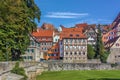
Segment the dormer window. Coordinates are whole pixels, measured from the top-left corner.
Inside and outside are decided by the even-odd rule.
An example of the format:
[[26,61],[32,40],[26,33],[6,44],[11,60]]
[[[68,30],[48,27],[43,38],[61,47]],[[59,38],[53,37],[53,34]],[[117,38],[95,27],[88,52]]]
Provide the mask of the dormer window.
[[76,37],[79,37],[79,34],[76,34]]
[[70,34],[70,38],[71,37],[74,35]]

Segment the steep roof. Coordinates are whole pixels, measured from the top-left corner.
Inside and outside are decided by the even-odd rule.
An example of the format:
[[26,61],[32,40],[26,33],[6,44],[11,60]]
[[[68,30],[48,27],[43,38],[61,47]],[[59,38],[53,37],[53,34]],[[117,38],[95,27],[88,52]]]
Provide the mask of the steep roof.
[[42,29],[47,30],[54,30],[54,26],[53,25],[48,23],[44,23],[41,27]]
[[74,25],[78,28],[84,28],[88,26],[88,24],[86,23],[83,23],[79,24]]
[[60,34],[60,39],[69,38],[87,38],[85,35],[79,32],[64,32]]
[[52,37],[53,35],[53,30],[42,30],[40,29],[39,31],[35,32],[32,33],[33,36],[38,37]]
[[119,36],[117,37],[116,37],[112,39],[107,42],[106,41],[105,47],[107,48],[111,48],[114,44],[119,38],[120,36]]

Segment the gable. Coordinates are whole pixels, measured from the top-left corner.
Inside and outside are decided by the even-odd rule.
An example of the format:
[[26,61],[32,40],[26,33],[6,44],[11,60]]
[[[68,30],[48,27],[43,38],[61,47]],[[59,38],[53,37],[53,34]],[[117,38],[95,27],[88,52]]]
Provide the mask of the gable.
[[120,48],[120,37],[119,37],[116,42],[115,42],[111,48]]

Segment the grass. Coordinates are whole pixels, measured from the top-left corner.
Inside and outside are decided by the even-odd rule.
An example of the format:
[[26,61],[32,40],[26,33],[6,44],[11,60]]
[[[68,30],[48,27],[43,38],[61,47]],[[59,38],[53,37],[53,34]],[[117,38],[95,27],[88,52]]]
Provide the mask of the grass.
[[54,72],[50,71],[44,72],[40,75],[39,74],[36,78],[36,80],[120,80],[120,70],[100,70],[102,71],[94,70],[87,70],[83,71],[52,71]]

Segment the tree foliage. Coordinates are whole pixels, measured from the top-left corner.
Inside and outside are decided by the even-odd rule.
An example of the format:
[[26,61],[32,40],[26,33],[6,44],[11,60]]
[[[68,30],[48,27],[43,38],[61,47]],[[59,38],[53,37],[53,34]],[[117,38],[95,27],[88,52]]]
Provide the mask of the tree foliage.
[[93,46],[88,44],[87,47],[87,51],[88,55],[87,53],[88,59],[93,59],[95,55],[95,52]]
[[100,58],[100,55],[104,54],[104,46],[102,40],[102,34],[101,29],[99,24],[98,26],[97,38],[96,47],[96,56],[94,57],[99,58]]
[[11,60],[12,58],[11,49],[18,50],[23,54],[27,47],[29,43],[29,38],[28,34],[32,32],[32,31],[36,29],[36,25],[35,20],[36,18],[39,22],[40,18],[40,11],[36,4],[35,5],[34,0],[1,0],[0,3],[0,60],[6,60],[6,56],[8,53],[9,57],[8,60]]
[[101,29],[99,24],[98,26],[98,31],[97,36],[96,49],[96,53],[95,57],[100,59],[102,61],[100,62],[106,63],[107,58],[109,54],[109,52],[108,52],[104,49],[104,45],[102,41],[102,34]]

